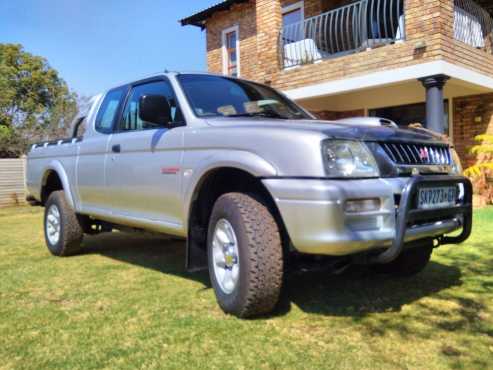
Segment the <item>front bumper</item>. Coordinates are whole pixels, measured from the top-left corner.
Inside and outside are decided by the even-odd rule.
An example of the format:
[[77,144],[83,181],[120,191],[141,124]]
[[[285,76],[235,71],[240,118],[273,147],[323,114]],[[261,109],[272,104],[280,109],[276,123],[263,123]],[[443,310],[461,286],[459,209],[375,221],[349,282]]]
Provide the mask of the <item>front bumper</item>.
[[[405,243],[415,240],[429,238],[441,238],[442,243],[455,243],[463,240],[443,238],[441,236],[463,228],[462,239],[469,237],[472,208],[472,190],[469,180],[463,177],[453,176],[415,176],[411,178],[402,178],[351,180],[295,179],[264,179],[263,182],[274,198],[294,248],[301,253],[342,256],[378,249],[387,249],[387,257],[375,262],[385,263],[395,258],[402,250]],[[462,197],[455,208],[430,211],[419,211],[414,208],[416,191],[421,186],[431,185],[439,185],[462,184]],[[344,206],[348,200],[368,199],[380,198],[381,207],[377,211],[354,213],[347,213]]]

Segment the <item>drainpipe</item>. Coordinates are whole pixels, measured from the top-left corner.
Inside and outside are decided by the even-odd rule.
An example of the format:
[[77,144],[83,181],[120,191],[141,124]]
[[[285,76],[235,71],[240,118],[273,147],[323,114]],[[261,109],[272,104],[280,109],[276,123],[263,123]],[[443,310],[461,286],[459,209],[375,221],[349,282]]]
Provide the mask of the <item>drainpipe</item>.
[[441,134],[444,134],[444,122],[445,118],[444,105],[443,88],[450,77],[446,75],[433,75],[418,80],[422,83],[426,90],[426,128]]

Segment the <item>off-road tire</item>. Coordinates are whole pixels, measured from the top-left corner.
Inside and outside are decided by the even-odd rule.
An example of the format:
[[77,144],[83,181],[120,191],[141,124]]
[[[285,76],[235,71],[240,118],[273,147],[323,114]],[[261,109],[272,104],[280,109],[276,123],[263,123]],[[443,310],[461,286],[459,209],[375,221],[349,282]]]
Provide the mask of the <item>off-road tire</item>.
[[[45,205],[44,224],[45,242],[51,254],[62,257],[69,256],[79,253],[81,248],[81,244],[83,237],[83,228],[76,214],[69,204],[67,203],[64,191],[55,191],[50,194]],[[47,217],[48,211],[53,204],[57,207],[60,213],[60,236],[57,243],[53,244],[50,241],[47,235]]]
[[414,242],[414,244],[403,251],[399,257],[390,263],[381,265],[376,265],[375,268],[377,272],[385,273],[400,277],[406,277],[415,275],[421,272],[426,267],[430,260],[433,250],[433,241],[427,240],[423,241]]
[[[240,193],[227,193],[218,198],[215,204],[209,221],[207,245],[208,249],[208,263],[211,282],[219,305],[223,311],[241,318],[247,318],[270,313],[276,306],[279,300],[283,279],[284,264],[281,237],[277,223],[267,207],[253,196]],[[238,282],[234,290],[229,294],[224,293],[216,280],[213,264],[212,249],[212,241],[216,222],[221,219],[226,219],[232,225],[238,241],[239,263],[240,269]]]

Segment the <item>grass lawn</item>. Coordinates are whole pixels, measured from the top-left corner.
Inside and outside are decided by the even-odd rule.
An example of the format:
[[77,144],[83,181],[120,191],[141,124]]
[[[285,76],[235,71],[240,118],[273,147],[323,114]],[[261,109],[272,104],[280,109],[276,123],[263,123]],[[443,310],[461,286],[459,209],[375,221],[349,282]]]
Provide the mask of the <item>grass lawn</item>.
[[422,274],[411,279],[392,280],[387,276],[374,274],[363,268],[353,268],[342,275],[332,276],[320,272],[290,275],[282,310],[270,318],[245,321],[224,315],[217,305],[206,274],[187,274],[184,270],[184,243],[118,233],[86,238],[84,255],[63,259],[51,257],[44,245],[41,209],[37,208],[0,209],[0,369],[34,369],[57,368],[80,369],[103,368],[125,369],[136,368],[212,368],[225,369],[279,368],[398,369],[493,369],[493,208],[476,211],[473,237],[464,245],[442,247],[436,251],[430,264]]

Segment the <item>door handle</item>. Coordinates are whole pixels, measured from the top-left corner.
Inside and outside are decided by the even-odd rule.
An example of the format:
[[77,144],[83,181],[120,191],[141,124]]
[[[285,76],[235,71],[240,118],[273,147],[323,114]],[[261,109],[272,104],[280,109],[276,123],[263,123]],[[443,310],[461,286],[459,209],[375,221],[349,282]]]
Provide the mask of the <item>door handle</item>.
[[121,152],[121,148],[120,144],[115,144],[117,145],[113,145],[112,148],[112,152],[116,153],[120,153]]

